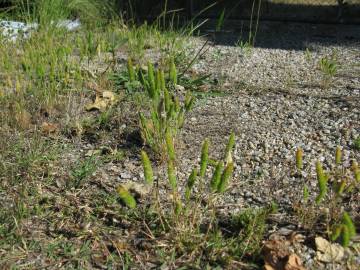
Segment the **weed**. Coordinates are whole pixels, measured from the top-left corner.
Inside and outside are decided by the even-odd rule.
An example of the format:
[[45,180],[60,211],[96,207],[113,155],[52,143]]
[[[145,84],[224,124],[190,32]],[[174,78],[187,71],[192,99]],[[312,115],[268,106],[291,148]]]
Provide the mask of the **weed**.
[[329,87],[332,82],[334,77],[336,74],[338,70],[338,64],[335,58],[324,57],[319,60],[319,67],[320,69],[323,74],[323,86],[325,89]]
[[360,136],[358,136],[355,140],[354,138],[353,144],[352,144],[354,149],[359,150],[360,150]]
[[95,172],[97,167],[98,163],[96,160],[96,157],[89,157],[91,158],[87,158],[83,161],[80,161],[79,163],[75,165],[70,174],[71,178],[70,178],[68,183],[68,187],[77,189],[81,187],[86,179],[93,173]]
[[[344,167],[342,161],[342,152],[340,147],[337,147],[334,159],[335,165],[331,171],[325,171],[321,162],[317,160],[315,165],[319,191],[314,201],[310,201],[310,195],[307,185],[304,186],[302,202],[303,206],[296,205],[295,209],[303,225],[312,228],[319,223],[320,217],[325,217],[326,223],[319,226],[326,231],[330,239],[335,240],[340,237],[344,246],[348,246],[350,240],[355,234],[354,227],[350,216],[344,209],[345,198],[349,196],[359,189],[360,171],[358,168],[357,162],[353,161],[351,168]],[[302,164],[302,150],[298,148],[296,155],[296,164],[297,170],[301,172]]]
[[312,59],[312,55],[310,50],[308,49],[310,48],[306,48],[305,52],[304,53],[305,58],[308,63],[310,63]]
[[[179,98],[167,90],[164,73],[161,69],[155,71],[152,64],[148,62],[148,70],[146,78],[140,69],[138,72],[138,78],[148,94],[149,97],[152,101],[150,107],[150,114],[147,118],[143,113],[139,113],[141,133],[145,143],[149,145],[159,157],[163,157],[166,152],[166,146],[169,142],[169,138],[175,137],[179,130],[183,127],[185,114],[191,110],[195,99],[188,92],[183,103],[180,103]],[[177,75],[177,72],[174,64],[172,60],[170,63],[169,80],[169,87],[176,85]]]
[[235,45],[241,49],[246,55],[249,55],[251,52],[253,47],[249,41],[244,41],[240,39],[236,42],[236,44]]

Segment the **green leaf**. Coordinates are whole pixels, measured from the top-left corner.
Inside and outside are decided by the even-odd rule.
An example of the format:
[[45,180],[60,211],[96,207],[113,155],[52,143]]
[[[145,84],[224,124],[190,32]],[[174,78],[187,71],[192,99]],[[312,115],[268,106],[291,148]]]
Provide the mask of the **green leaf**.
[[343,220],[342,220],[344,225],[348,228],[349,232],[349,234],[350,238],[355,236],[356,234],[356,229],[350,216],[347,212],[344,212],[343,216]]
[[217,21],[216,27],[216,31],[220,31],[224,23],[225,14],[225,10],[227,9],[224,8],[221,13]]

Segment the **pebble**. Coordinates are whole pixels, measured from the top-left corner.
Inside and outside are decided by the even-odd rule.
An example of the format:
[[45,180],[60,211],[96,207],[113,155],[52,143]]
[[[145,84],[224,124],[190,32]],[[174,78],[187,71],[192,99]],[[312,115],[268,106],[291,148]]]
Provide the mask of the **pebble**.
[[132,177],[129,173],[125,172],[121,172],[123,173],[120,173],[120,178],[123,179],[131,179]]

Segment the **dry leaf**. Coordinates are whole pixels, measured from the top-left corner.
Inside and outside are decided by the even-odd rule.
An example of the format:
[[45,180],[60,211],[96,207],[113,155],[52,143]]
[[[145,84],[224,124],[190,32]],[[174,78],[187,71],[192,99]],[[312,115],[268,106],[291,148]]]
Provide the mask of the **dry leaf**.
[[345,252],[344,248],[340,245],[336,243],[333,244],[321,237],[315,237],[315,242],[317,250],[317,259],[320,261],[329,263],[330,262],[336,262],[340,261],[344,258],[345,254]]
[[43,122],[41,126],[41,131],[46,134],[56,133],[58,130],[59,126],[56,124],[49,123],[47,122]]
[[302,265],[301,259],[295,254],[291,254],[288,258],[287,262],[285,266],[284,270],[305,270],[305,269]]
[[300,258],[297,255],[290,252],[290,243],[288,240],[282,239],[279,236],[279,239],[270,240],[265,242],[263,250],[264,259],[265,263],[264,268],[266,270],[306,270],[302,265]]
[[101,93],[99,93],[97,94],[94,102],[87,105],[86,105],[85,109],[89,111],[92,110],[98,110],[102,112],[106,110],[109,107],[115,104],[117,101],[118,100],[116,96],[113,92],[109,91],[105,91]]

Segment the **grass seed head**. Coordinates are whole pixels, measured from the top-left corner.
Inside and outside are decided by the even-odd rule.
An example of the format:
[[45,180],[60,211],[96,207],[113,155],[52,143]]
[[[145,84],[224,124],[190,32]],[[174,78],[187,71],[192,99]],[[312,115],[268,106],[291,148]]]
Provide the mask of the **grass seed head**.
[[296,152],[296,166],[299,171],[302,170],[303,166],[303,152],[302,148],[299,147]]
[[229,180],[232,175],[234,167],[233,163],[229,163],[225,168],[222,174],[218,187],[217,191],[220,193],[224,193],[227,188]]
[[200,167],[200,176],[202,179],[205,175],[208,162],[208,157],[209,141],[210,140],[206,139],[205,140],[203,143],[201,154]]
[[152,185],[153,183],[153,172],[152,168],[151,163],[146,152],[145,151],[141,151],[142,165],[143,165],[144,173],[145,180],[147,184]]
[[134,198],[127,189],[120,185],[117,189],[117,192],[120,198],[125,204],[127,206],[132,209],[133,209],[137,206],[136,201]]

